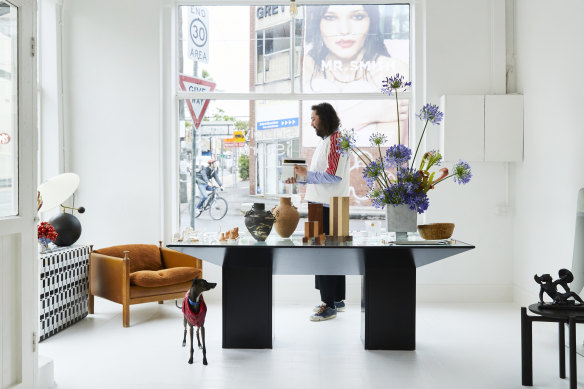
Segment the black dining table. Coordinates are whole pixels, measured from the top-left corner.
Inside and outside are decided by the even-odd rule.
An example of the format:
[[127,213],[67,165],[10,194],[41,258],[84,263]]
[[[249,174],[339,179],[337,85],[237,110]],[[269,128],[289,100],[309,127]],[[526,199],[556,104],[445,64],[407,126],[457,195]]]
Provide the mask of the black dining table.
[[414,240],[403,242],[393,242],[382,236],[357,236],[347,242],[330,239],[323,245],[302,243],[302,236],[279,238],[273,233],[265,242],[257,242],[248,236],[229,241],[220,241],[215,238],[204,237],[168,244],[167,247],[193,256],[222,267],[222,348],[246,348],[255,349],[272,348],[274,339],[273,322],[273,291],[274,275],[362,275],[361,311],[361,338],[366,350],[415,350],[416,343],[416,268],[474,249],[474,245],[454,240],[434,241]]

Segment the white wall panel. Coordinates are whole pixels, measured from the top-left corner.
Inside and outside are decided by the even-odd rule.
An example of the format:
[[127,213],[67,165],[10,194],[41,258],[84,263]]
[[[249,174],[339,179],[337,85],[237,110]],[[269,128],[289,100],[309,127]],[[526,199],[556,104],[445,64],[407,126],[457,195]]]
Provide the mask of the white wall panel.
[[[571,268],[573,253],[578,190],[584,186],[584,154],[581,149],[584,144],[584,129],[582,122],[584,75],[584,51],[575,48],[581,47],[584,34],[584,26],[581,22],[581,16],[584,12],[584,2],[576,0],[567,0],[557,4],[542,0],[517,0],[516,7],[517,90],[524,95],[525,141],[524,162],[513,166],[511,173],[515,203],[514,250],[514,282],[518,289],[517,296],[531,295],[531,301],[536,300],[539,287],[533,281],[533,274],[549,273],[555,276],[561,267]],[[520,299],[521,303],[527,303],[527,299]]]
[[156,0],[102,1],[64,1],[63,59],[65,92],[65,126],[69,146],[66,151],[70,156],[70,170],[78,174],[81,180],[75,204],[86,206],[87,212],[79,216],[83,229],[79,244],[94,244],[96,248],[119,243],[156,243],[162,238],[161,217],[161,195],[162,177],[160,137],[161,130],[160,123],[160,2]]

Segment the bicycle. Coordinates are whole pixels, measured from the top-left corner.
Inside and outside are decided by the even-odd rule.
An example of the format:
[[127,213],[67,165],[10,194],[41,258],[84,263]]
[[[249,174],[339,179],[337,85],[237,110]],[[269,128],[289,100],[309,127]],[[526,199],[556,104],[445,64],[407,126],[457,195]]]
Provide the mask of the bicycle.
[[[195,208],[195,218],[198,218],[204,211],[209,210],[210,215],[212,219],[217,220],[221,220],[226,214],[228,209],[228,205],[227,201],[218,194],[217,195],[217,190],[221,188],[214,186],[211,188],[211,192],[208,196],[204,201],[201,208]],[[196,195],[195,198],[194,206],[198,205],[200,201],[200,195]]]

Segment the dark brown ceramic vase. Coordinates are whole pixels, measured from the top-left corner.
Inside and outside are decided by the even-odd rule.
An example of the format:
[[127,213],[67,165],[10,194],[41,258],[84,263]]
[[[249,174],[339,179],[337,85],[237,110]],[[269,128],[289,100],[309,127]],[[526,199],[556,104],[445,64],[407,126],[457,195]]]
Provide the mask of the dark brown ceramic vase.
[[299,221],[299,213],[296,207],[292,205],[291,198],[287,197],[281,197],[279,205],[272,209],[272,214],[274,215],[275,219],[274,227],[276,231],[282,238],[286,238],[290,237],[295,230]]
[[265,241],[271,231],[275,219],[273,215],[270,211],[265,211],[265,203],[254,203],[251,210],[247,211],[245,215],[245,224],[252,237],[258,241]]

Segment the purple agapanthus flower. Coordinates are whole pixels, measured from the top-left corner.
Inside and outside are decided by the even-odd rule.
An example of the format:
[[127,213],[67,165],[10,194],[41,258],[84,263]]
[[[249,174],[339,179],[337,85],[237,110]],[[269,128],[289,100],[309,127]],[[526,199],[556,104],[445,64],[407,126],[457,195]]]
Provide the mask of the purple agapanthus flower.
[[371,190],[367,195],[367,197],[372,200],[371,201],[372,205],[376,208],[381,208],[383,209],[386,203],[384,200],[383,192],[377,189],[371,189]]
[[410,149],[407,146],[399,144],[400,145],[394,145],[387,149],[385,159],[386,163],[391,167],[399,167],[405,164],[407,164],[411,157],[412,153]]
[[408,168],[398,168],[397,174],[398,180],[390,184],[388,188],[384,188],[383,192],[385,196],[386,203],[395,206],[402,204],[408,205],[410,209],[415,210],[420,214],[427,210],[429,204],[429,200],[426,193],[423,190],[421,179],[421,176],[417,170],[410,171]]
[[443,112],[439,111],[439,107],[437,105],[433,105],[428,103],[422,107],[420,111],[416,116],[422,120],[427,121],[433,124],[439,124],[443,117]]
[[470,165],[466,161],[459,160],[453,168],[453,176],[454,176],[453,180],[460,184],[465,184],[469,182],[472,176],[471,169]]
[[397,92],[400,88],[403,91],[405,91],[407,87],[411,86],[411,81],[404,82],[404,77],[398,73],[392,77],[387,77],[382,83],[382,87],[381,92],[388,95],[391,95],[393,91]]
[[379,133],[373,133],[369,138],[369,139],[371,146],[375,147],[376,146],[381,146],[387,141],[387,137],[383,134]]
[[376,179],[382,175],[383,168],[381,162],[373,161],[363,169],[363,177],[366,181],[368,187],[372,188],[374,185]]
[[340,133],[342,134],[338,137],[337,144],[337,152],[342,155],[349,155],[352,150],[355,146],[354,130],[349,131],[345,131]]

